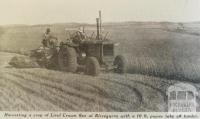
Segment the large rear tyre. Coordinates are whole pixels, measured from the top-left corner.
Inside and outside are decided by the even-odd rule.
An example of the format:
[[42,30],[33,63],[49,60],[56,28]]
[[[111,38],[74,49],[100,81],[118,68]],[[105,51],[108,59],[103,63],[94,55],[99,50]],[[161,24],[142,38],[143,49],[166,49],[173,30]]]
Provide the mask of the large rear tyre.
[[85,74],[94,76],[98,76],[100,73],[100,66],[98,60],[94,57],[89,57],[86,59]]
[[58,61],[59,69],[63,71],[72,72],[76,72],[77,68],[77,57],[75,49],[71,47],[66,47],[62,49],[61,48],[58,54]]
[[113,70],[117,73],[123,74],[126,73],[127,69],[126,61],[124,56],[120,55],[116,56],[113,64],[115,64],[113,65],[117,67]]

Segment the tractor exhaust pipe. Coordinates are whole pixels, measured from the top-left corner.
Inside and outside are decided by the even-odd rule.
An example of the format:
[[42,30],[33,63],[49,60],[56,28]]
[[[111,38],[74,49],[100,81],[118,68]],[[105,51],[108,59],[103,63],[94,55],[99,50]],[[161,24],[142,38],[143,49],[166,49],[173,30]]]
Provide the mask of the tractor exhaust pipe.
[[97,40],[100,40],[100,35],[99,22],[99,18],[96,18],[97,26]]
[[102,38],[101,34],[102,36],[102,22],[101,15],[101,11],[99,11],[99,18],[96,18],[97,26],[97,40],[101,40]]
[[101,15],[101,11],[99,11],[99,28],[100,36],[102,33],[102,20]]

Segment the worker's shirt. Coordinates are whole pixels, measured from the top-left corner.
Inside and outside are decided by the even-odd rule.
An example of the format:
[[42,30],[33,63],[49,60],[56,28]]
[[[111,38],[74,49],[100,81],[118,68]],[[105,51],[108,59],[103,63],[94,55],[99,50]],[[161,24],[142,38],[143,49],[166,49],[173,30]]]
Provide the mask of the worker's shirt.
[[46,32],[43,37],[43,40],[45,40],[47,47],[54,47],[52,46],[57,44],[55,44],[57,41],[54,40],[56,39],[57,40],[57,38],[55,37],[50,33],[47,34]]
[[45,33],[43,37],[43,39],[48,40],[50,40],[52,37],[53,36],[49,33],[50,34]]

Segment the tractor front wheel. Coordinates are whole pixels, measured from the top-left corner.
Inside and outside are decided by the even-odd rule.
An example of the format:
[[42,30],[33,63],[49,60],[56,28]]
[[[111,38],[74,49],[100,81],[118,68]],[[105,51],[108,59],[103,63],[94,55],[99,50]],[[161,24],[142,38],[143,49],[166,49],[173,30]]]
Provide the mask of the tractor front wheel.
[[113,64],[115,64],[113,65],[117,67],[113,70],[117,73],[122,73],[120,74],[126,73],[127,68],[126,63],[125,57],[121,55],[117,55],[119,56],[116,56]]
[[89,57],[86,59],[85,74],[94,76],[98,76],[100,73],[100,66],[98,60],[94,57]]

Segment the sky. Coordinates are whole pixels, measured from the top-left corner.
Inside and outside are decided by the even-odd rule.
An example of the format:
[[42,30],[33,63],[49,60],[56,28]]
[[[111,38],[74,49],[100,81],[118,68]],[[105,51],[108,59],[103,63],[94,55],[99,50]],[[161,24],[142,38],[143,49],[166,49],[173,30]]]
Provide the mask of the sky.
[[95,23],[95,19],[98,15],[98,10],[102,10],[102,16],[103,22],[112,22],[135,21],[164,21],[181,22],[200,21],[200,0],[0,0],[0,25],[15,24],[40,24],[59,23],[72,22],[91,23]]

